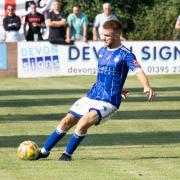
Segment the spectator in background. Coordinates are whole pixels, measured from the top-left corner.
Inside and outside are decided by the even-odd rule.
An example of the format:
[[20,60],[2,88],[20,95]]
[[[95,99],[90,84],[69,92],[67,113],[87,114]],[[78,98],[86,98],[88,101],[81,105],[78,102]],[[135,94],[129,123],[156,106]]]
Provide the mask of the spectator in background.
[[180,15],[179,15],[176,22],[175,27],[175,28],[178,32],[177,33],[177,39],[180,40]]
[[81,13],[81,9],[80,5],[74,5],[73,8],[73,13],[70,14],[67,19],[68,23],[66,38],[66,41],[69,42],[71,41],[69,40],[81,40],[85,42],[87,41],[88,22],[87,16],[82,12]]
[[49,27],[49,36],[48,38],[51,43],[60,44],[66,44],[65,37],[65,33],[66,33],[65,29],[65,25],[67,24],[66,18],[64,13],[61,9],[61,5],[59,1],[58,2],[57,0],[53,2],[52,11],[48,13],[47,18],[47,24]]
[[15,15],[14,10],[14,9],[13,5],[8,5],[7,8],[7,15],[3,20],[3,26],[5,30],[5,41],[8,42],[16,42],[21,40],[19,32],[19,30],[21,26],[21,21],[19,17]]
[[180,15],[179,15],[176,22],[175,29],[180,30]]
[[106,21],[113,20],[118,20],[116,16],[112,14],[111,13],[111,7],[110,3],[104,3],[103,6],[103,12],[99,14],[95,17],[95,20],[93,26],[93,40],[95,41],[99,40],[103,40],[104,36],[103,38],[103,25]]
[[[45,20],[43,15],[37,12],[36,8],[36,4],[31,2],[30,7],[31,12],[25,16],[24,33],[25,36],[27,41],[32,41],[43,40],[42,36],[43,32],[43,30],[46,26],[45,25]],[[27,27],[27,23],[29,27],[28,28],[28,32],[26,27],[26,25]]]

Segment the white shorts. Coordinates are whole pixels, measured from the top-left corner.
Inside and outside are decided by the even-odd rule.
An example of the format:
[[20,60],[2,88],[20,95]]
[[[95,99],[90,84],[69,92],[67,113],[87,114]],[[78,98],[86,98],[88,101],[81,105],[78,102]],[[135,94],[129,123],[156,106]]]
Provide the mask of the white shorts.
[[99,122],[97,124],[104,122],[106,120],[110,119],[110,118],[117,110],[117,108],[111,104],[107,102],[96,100],[91,99],[87,97],[83,97],[75,102],[72,106],[69,111],[69,113],[74,115],[75,116],[80,118],[86,114],[90,111],[92,110],[96,110],[99,116]]

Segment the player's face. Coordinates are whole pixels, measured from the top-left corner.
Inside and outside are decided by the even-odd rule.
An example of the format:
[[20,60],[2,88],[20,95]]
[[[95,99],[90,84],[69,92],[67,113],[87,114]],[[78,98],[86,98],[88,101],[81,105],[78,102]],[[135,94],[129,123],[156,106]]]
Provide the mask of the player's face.
[[111,29],[103,29],[104,40],[105,46],[106,46],[110,48],[114,48],[114,47],[119,41],[119,35]]
[[111,12],[111,8],[110,7],[107,7],[103,8],[103,11],[105,15],[109,15]]
[[31,8],[31,12],[34,13],[36,12],[36,5],[33,4],[29,7]]
[[8,6],[7,9],[8,15],[12,15],[14,12],[14,8],[12,6]]
[[78,7],[73,7],[73,13],[77,16],[81,15],[80,14],[80,8]]
[[60,9],[60,3],[58,2],[54,2],[53,7],[54,10],[59,11]]

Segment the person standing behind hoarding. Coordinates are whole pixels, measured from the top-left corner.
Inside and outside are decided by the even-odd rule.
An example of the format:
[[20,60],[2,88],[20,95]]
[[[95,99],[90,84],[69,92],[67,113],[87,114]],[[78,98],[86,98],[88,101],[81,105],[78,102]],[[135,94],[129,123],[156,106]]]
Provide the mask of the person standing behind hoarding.
[[5,41],[8,42],[16,42],[21,40],[19,32],[19,30],[21,26],[21,21],[20,17],[16,16],[16,14],[14,12],[14,6],[12,5],[8,5],[7,8],[7,15],[3,20],[3,26],[5,30]]
[[104,3],[103,6],[103,12],[99,14],[95,17],[95,20],[93,26],[93,40],[95,41],[99,40],[103,40],[103,25],[106,21],[113,20],[118,20],[116,16],[111,13],[111,7],[110,3]]
[[[36,5],[34,2],[30,4],[30,8],[31,12],[25,16],[24,33],[25,36],[27,41],[32,41],[43,40],[42,36],[43,32],[43,30],[46,26],[45,25],[45,21],[44,16],[36,11]],[[26,27],[28,23],[29,28],[27,32],[26,28]]]
[[52,5],[52,11],[48,13],[47,18],[47,25],[49,28],[49,36],[48,38],[51,43],[60,44],[66,44],[65,39],[65,26],[67,23],[66,18],[64,13],[61,9],[61,5],[60,1],[56,0],[55,0]]
[[68,23],[66,39],[67,39],[67,42],[70,42],[70,40],[81,40],[85,42],[87,41],[88,22],[88,19],[86,15],[82,12],[81,13],[81,9],[80,5],[77,4],[73,6],[73,13],[69,14],[69,15],[67,19]]

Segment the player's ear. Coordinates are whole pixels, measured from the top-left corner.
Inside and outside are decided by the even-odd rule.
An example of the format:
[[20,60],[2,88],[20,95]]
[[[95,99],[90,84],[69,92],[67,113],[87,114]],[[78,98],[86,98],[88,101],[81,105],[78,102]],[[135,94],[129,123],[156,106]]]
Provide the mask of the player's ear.
[[118,33],[116,33],[115,36],[116,39],[119,39],[120,38],[120,34]]

